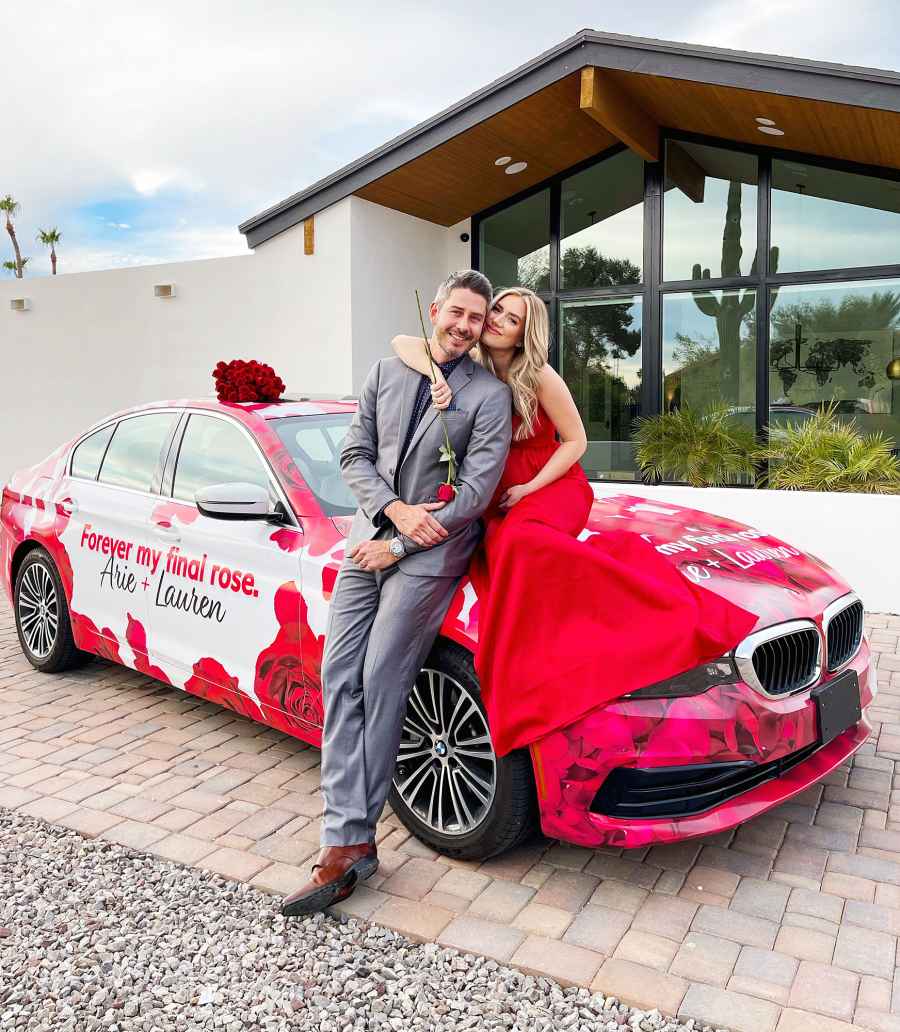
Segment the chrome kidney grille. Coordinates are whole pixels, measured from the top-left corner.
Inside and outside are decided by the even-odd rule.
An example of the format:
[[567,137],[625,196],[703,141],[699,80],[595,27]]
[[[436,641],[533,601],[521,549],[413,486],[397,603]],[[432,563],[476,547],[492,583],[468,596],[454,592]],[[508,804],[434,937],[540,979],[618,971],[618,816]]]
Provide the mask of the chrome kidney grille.
[[735,650],[735,661],[743,680],[760,693],[769,697],[782,697],[806,688],[818,679],[821,671],[821,637],[815,624],[805,620],[796,620],[766,628],[745,638]]
[[757,647],[753,655],[753,665],[760,682],[769,694],[776,695],[789,694],[806,686],[817,676],[816,668],[819,648],[819,636],[815,629],[807,629],[776,638]]
[[854,596],[847,599],[840,599],[825,611],[823,625],[826,634],[827,666],[829,671],[836,670],[850,660],[857,652],[861,644],[864,626],[864,611],[862,602]]

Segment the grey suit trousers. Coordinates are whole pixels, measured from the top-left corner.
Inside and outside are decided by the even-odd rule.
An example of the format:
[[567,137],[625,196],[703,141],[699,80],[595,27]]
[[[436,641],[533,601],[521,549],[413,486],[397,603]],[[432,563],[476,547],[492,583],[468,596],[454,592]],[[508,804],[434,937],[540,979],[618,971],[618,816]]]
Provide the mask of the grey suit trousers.
[[324,717],[321,763],[321,784],[324,802],[320,845],[348,845],[375,840],[375,828],[390,790],[409,693],[437,635],[460,577],[406,575],[397,564],[382,571],[362,571],[351,559],[345,558],[338,573],[329,610],[322,670]]

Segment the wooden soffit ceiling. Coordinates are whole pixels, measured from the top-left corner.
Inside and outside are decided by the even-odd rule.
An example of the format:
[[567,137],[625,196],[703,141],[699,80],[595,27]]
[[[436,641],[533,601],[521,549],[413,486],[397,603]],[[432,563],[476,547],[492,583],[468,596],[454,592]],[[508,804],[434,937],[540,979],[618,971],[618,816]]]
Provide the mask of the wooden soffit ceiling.
[[[618,70],[585,67],[546,87],[356,191],[356,196],[449,227],[622,141],[647,160],[657,160],[659,130],[664,127],[754,145],[891,168],[900,170],[900,113]],[[509,176],[494,160],[504,155],[529,164],[525,171]],[[776,136],[760,133],[756,117],[770,118],[785,135]]]
[[[456,223],[619,142],[614,135],[580,111],[580,73],[576,72],[529,96],[357,191],[356,196],[446,226]],[[509,155],[513,162],[527,161],[527,170],[515,175],[505,174],[504,167],[495,165],[496,158]]]

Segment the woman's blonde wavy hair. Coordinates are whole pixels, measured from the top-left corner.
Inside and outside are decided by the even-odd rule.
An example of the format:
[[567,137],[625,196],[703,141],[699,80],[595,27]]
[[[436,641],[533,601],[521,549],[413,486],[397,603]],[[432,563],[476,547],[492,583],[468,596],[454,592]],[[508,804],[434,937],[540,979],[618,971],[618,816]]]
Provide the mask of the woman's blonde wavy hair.
[[[506,381],[512,391],[514,410],[520,414],[521,422],[514,438],[518,440],[533,436],[537,410],[537,391],[540,370],[549,360],[549,320],[545,303],[530,289],[522,287],[499,288],[493,296],[491,307],[505,296],[512,294],[522,298],[525,304],[526,312],[521,342],[518,346],[511,363]],[[479,342],[469,354],[493,374],[497,374],[488,348]]]

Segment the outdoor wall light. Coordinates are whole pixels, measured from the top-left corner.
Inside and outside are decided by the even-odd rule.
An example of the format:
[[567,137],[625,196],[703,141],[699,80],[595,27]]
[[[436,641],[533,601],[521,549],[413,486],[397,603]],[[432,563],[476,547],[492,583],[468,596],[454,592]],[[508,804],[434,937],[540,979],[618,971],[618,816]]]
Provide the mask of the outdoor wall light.
[[523,171],[528,167],[528,163],[524,161],[511,163],[505,170],[506,174],[511,175],[517,174]]
[[14,298],[10,300],[10,306],[11,310],[20,312],[29,310],[31,306],[29,298]]
[[887,378],[893,381],[900,380],[900,357],[891,360],[886,367],[886,374]]
[[503,166],[508,164],[512,161],[511,156],[502,156],[497,158],[494,163],[497,166]]
[[175,295],[175,284],[156,284],[154,287],[154,297],[164,299],[173,298]]

